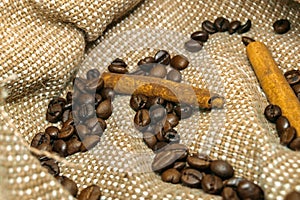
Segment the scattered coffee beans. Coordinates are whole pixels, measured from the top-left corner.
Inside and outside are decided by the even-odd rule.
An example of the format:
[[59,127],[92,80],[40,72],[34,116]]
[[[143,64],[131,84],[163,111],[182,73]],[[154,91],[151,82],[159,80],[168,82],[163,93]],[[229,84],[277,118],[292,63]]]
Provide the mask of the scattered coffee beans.
[[275,21],[273,25],[273,27],[274,31],[278,34],[282,34],[287,33],[290,29],[290,24],[289,20],[285,19],[282,19]]

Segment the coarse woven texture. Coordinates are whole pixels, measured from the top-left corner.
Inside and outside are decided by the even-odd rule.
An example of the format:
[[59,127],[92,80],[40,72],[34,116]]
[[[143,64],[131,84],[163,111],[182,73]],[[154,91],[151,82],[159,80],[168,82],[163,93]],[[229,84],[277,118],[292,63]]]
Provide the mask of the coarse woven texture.
[[[285,194],[294,189],[300,190],[300,154],[289,150],[280,145],[273,125],[267,122],[262,114],[267,102],[247,59],[244,46],[241,42],[241,35],[222,33],[211,35],[201,52],[194,54],[186,52],[183,48],[183,42],[189,38],[189,34],[201,28],[201,22],[207,19],[212,21],[218,16],[223,16],[231,20],[245,21],[251,18],[253,26],[247,35],[265,43],[269,48],[282,71],[299,68],[300,64],[299,44],[300,40],[300,5],[293,1],[262,1],[240,0],[232,1],[222,0],[209,2],[194,0],[189,1],[177,0],[150,0],[144,2],[128,17],[108,30],[95,44],[94,48],[89,50],[86,58],[79,70],[78,77],[91,68],[96,67],[102,71],[115,57],[122,57],[129,65],[129,69],[133,71],[139,58],[154,54],[156,50],[164,48],[174,54],[184,54],[191,62],[190,67],[183,71],[184,82],[200,87],[207,87],[212,91],[224,95],[226,99],[226,104],[223,110],[207,112],[196,112],[192,118],[181,121],[177,129],[182,138],[181,142],[188,145],[192,152],[206,152],[213,158],[226,159],[234,166],[237,176],[243,176],[255,181],[264,189],[267,199],[283,199]],[[140,134],[133,127],[132,121],[134,113],[128,106],[129,96],[117,96],[113,103],[114,107],[113,115],[108,119],[108,127],[99,144],[89,152],[76,154],[67,158],[68,163],[61,164],[62,174],[74,180],[78,185],[80,190],[93,183],[101,187],[104,199],[220,199],[220,197],[205,194],[199,189],[192,189],[179,185],[173,185],[162,182],[159,176],[150,171],[150,164],[154,154],[143,142]],[[1,152],[0,159],[1,172],[0,178],[4,184],[0,185],[1,191],[5,191],[7,196],[20,196],[24,199],[55,199],[70,198],[45,171],[30,154],[25,144],[29,143],[35,134],[43,130],[49,125],[45,120],[47,104],[52,97],[66,94],[68,82],[71,76],[63,77],[58,73],[52,75],[53,80],[59,81],[56,87],[47,87],[29,88],[22,98],[18,96],[4,106],[2,112],[0,143]],[[287,34],[277,35],[273,32],[272,23],[279,18],[289,18],[293,27]],[[66,52],[54,51],[65,58],[75,52],[73,48]],[[47,69],[64,70],[66,66],[61,64],[47,67]],[[45,72],[29,70],[36,77],[43,77]],[[83,37],[76,28],[67,33],[77,33],[76,41]],[[12,61],[17,60],[18,54],[3,54],[11,56]],[[14,72],[17,76],[24,77],[23,70]],[[16,84],[11,87],[18,91],[20,87]],[[26,6],[21,4],[9,2],[13,5]],[[69,25],[53,23],[63,27]],[[56,37],[57,41],[66,37]],[[79,56],[84,52],[77,50]],[[22,61],[26,57],[19,56]],[[61,5],[57,0],[57,7]]]

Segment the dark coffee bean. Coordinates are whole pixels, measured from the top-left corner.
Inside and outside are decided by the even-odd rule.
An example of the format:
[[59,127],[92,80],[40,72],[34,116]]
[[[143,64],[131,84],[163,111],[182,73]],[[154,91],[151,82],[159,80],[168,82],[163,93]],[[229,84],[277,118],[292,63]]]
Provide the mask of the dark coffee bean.
[[246,46],[247,46],[251,43],[255,41],[255,40],[249,37],[243,36],[242,39],[243,44]]
[[164,138],[165,134],[163,127],[161,123],[160,123],[156,124],[156,126],[154,132],[158,141],[165,142],[167,142],[166,138],[165,137]]
[[206,42],[208,40],[209,36],[207,32],[205,31],[197,31],[191,34],[191,39],[202,42]]
[[103,99],[111,99],[109,100],[113,101],[115,96],[115,91],[113,89],[109,88],[103,88],[101,91],[101,95]]
[[68,119],[67,121],[63,123],[63,127],[66,127],[72,125],[72,127],[75,123],[74,124],[74,119],[72,118]]
[[177,115],[173,113],[169,113],[168,115],[167,113],[166,121],[168,121],[170,123],[171,127],[176,127],[179,123],[179,119]]
[[203,47],[203,43],[198,41],[192,40],[188,40],[188,41],[184,43],[184,47],[187,51],[192,52],[196,52],[200,51]]
[[287,81],[290,85],[294,85],[300,82],[300,70],[292,70],[285,72],[284,75]]
[[235,190],[230,187],[225,187],[222,192],[221,195],[223,200],[239,200],[239,198]]
[[241,24],[241,22],[239,21],[234,21],[230,22],[228,30],[229,34],[233,34],[234,33],[240,28]]
[[194,188],[200,188],[201,186],[201,182],[203,178],[203,174],[197,170],[189,168],[187,168],[182,170],[181,181],[184,185]]
[[80,142],[77,138],[73,138],[71,139],[66,142],[67,146],[67,153],[68,155],[72,155],[78,152],[80,152],[81,148],[82,142]]
[[175,162],[173,166],[173,168],[178,170],[179,171],[180,171],[186,167],[186,162]]
[[159,97],[149,97],[146,103],[145,108],[150,109],[151,106],[159,105],[163,105],[165,104],[165,100],[163,98]]
[[41,161],[41,166],[47,169],[49,174],[54,175],[52,176],[57,176],[60,172],[59,167],[56,161],[52,159],[48,159]]
[[165,138],[167,142],[174,143],[179,143],[180,141],[180,136],[177,132],[177,131],[173,129],[169,129],[171,130],[166,131],[164,135],[164,139]]
[[95,108],[94,104],[82,104],[79,108],[78,112],[78,116],[80,119],[80,120],[84,121],[94,116],[95,116]]
[[151,120],[150,116],[149,111],[145,109],[141,109],[140,111],[139,109],[135,115],[134,119],[134,123],[137,129],[140,130],[144,129],[146,126],[150,124]]
[[111,116],[113,108],[112,107],[111,100],[109,99],[105,99],[107,100],[102,101],[98,106],[96,110],[97,117],[104,119],[104,120],[109,118]]
[[148,97],[144,96],[146,95],[138,94],[134,94],[131,96],[130,103],[130,107],[135,111],[137,111],[141,109],[145,108],[147,100],[148,100]]
[[64,139],[68,138],[72,136],[75,130],[73,126],[71,125],[65,125],[67,126],[63,126],[58,135],[59,140],[60,139]]
[[113,65],[117,65],[125,67],[127,67],[127,64],[126,63],[123,59],[117,58],[110,63]]
[[90,93],[94,95],[95,92],[98,92],[104,88],[104,80],[101,78],[94,78],[96,79],[92,79],[88,81],[87,82],[85,86],[85,90]]
[[67,177],[65,176],[57,176],[56,179],[72,196],[76,197],[76,196],[78,192],[78,188],[75,182]]
[[150,114],[151,122],[156,123],[160,121],[166,117],[167,113],[166,114],[166,110],[163,106],[159,105],[155,105],[151,107],[150,108],[149,110]]
[[224,184],[224,186],[229,187],[237,188],[238,184],[242,181],[245,181],[246,179],[239,177],[233,177],[229,179],[228,179],[223,182]]
[[101,196],[101,191],[99,186],[95,185],[90,185],[92,186],[89,186],[81,191],[81,192],[78,196],[78,200],[100,200]]
[[100,77],[100,73],[98,69],[91,69],[87,72],[86,77],[88,80],[89,80],[93,79],[98,78]]
[[150,70],[149,75],[150,76],[161,78],[164,78],[166,76],[167,72],[166,66],[161,64],[157,64]]
[[180,119],[185,119],[189,117],[193,114],[193,110],[192,107],[186,104],[181,104],[183,105],[176,105],[174,108],[174,110],[176,114],[179,118]]
[[238,196],[242,199],[253,200],[263,200],[264,198],[264,194],[261,188],[257,185],[249,181],[245,180],[246,181],[241,181],[238,186],[237,189]]
[[282,114],[281,108],[280,107],[276,105],[271,104],[269,105],[265,108],[264,114],[267,120],[269,120],[269,121],[274,123]]
[[166,142],[158,142],[154,145],[153,150],[154,151],[156,151],[154,152],[159,151],[168,145],[168,143]]
[[222,32],[224,32],[228,30],[229,28],[229,21],[223,17],[218,17],[214,22],[215,28],[216,26],[217,31]]
[[161,177],[164,182],[169,182],[175,184],[179,183],[181,178],[181,173],[177,170],[173,168],[169,169],[168,169],[162,173]]
[[40,145],[45,143],[46,144],[50,144],[51,140],[50,135],[46,133],[42,132],[41,132],[37,134],[33,137],[33,138],[31,142],[31,146],[35,148],[36,148]]
[[56,123],[60,121],[63,113],[63,106],[61,104],[57,103],[55,104],[49,104],[46,115],[46,120],[52,123]]
[[234,170],[232,166],[226,161],[220,160],[216,160],[211,162],[210,167],[211,170],[214,174],[223,179],[227,179],[232,177],[234,173]]
[[164,65],[168,65],[170,62],[170,55],[167,51],[163,50],[159,50],[155,55],[154,57],[155,61],[155,62],[160,63]]
[[300,151],[300,137],[295,138],[292,142],[291,142],[289,146],[292,150],[296,151]]
[[143,59],[141,59],[138,63],[138,65],[140,69],[146,72],[148,72],[155,66],[155,62],[156,63],[154,58],[152,57],[147,57]]
[[300,200],[300,192],[296,191],[293,191],[289,193],[285,196],[284,200]]
[[58,153],[60,156],[65,157],[68,155],[67,152],[67,146],[66,142],[60,139],[61,140],[57,140],[53,142],[53,151]]
[[87,136],[86,136],[82,142],[81,148],[81,152],[84,152],[91,149],[95,146],[97,145],[101,138],[97,135],[89,135]]
[[165,106],[167,113],[172,113],[173,111],[174,106],[173,103],[169,102],[166,102]]
[[288,146],[296,136],[297,135],[296,130],[294,127],[289,127],[285,129],[284,130],[280,136],[280,143],[285,146]]
[[237,31],[238,34],[242,34],[248,32],[250,29],[252,24],[250,19],[248,19],[246,23],[240,26],[240,27]]
[[185,57],[181,55],[178,55],[174,56],[171,60],[170,64],[174,69],[178,70],[182,70],[188,67],[189,63],[188,59]]
[[188,147],[185,145],[183,144],[174,143],[170,144],[164,147],[162,150],[167,151],[173,151],[178,152],[176,151],[181,152],[187,152],[183,154],[182,155],[179,159],[186,159],[186,158],[188,154]]
[[188,164],[193,168],[197,169],[201,171],[205,171],[205,170],[209,169],[210,165],[210,162],[205,159],[202,159],[196,156],[188,156],[187,159]]
[[286,33],[290,30],[291,26],[290,28],[290,24],[289,20],[285,19],[282,19],[275,21],[273,25],[273,27],[274,31],[278,34],[282,34]]
[[63,108],[67,102],[65,101],[67,100],[61,97],[54,97],[49,103],[49,105],[59,104],[59,106],[60,104]]
[[149,148],[153,149],[155,145],[157,142],[157,140],[154,134],[150,132],[147,132],[143,133],[143,140]]
[[111,64],[110,66],[109,64],[108,70],[113,73],[123,74],[128,73],[128,71],[125,67],[121,65],[117,65]]
[[208,174],[204,176],[201,182],[201,185],[204,192],[211,194],[220,194],[222,190],[223,186],[223,184],[222,179],[217,176],[210,174]]
[[212,21],[206,20],[202,22],[202,29],[210,34],[213,34],[217,32],[217,30],[214,24],[215,23],[210,22]]
[[170,131],[173,127],[171,125],[168,121],[164,120],[165,121],[161,123],[163,123],[163,131],[166,132]]
[[87,128],[88,127],[82,124],[78,124],[80,125],[75,126],[77,134],[80,138],[84,138],[88,135],[90,134],[90,130]]
[[279,135],[281,135],[284,131],[286,129],[291,126],[290,125],[290,124],[288,120],[285,116],[280,116],[276,121],[276,128]]
[[91,134],[97,135],[101,137],[103,133],[106,128],[106,124],[105,120],[104,120],[100,118],[92,118],[88,120],[85,123],[85,124],[90,131],[90,135]]
[[182,78],[182,73],[181,75],[180,71],[173,69],[174,70],[170,70],[167,75],[167,79],[175,82],[181,82]]

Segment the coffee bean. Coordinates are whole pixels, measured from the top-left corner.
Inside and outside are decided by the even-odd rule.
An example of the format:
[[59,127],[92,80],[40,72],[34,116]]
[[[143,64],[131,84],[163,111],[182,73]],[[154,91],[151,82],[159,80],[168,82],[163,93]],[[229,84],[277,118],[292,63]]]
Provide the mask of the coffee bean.
[[68,109],[69,110],[65,110],[63,113],[61,122],[62,121],[63,122],[66,122],[68,119],[73,118],[72,113],[72,111]]
[[94,95],[85,93],[86,94],[82,94],[77,98],[76,103],[77,105],[78,103],[80,107],[82,104],[89,104],[94,105],[95,99],[94,100]]
[[208,40],[209,36],[207,32],[205,31],[197,31],[191,34],[191,39],[202,42],[206,42]]
[[285,116],[280,116],[276,121],[276,128],[279,135],[281,135],[284,131],[286,128],[290,127],[290,124],[288,120]]
[[165,137],[164,138],[165,134],[163,127],[161,123],[160,123],[156,124],[156,126],[154,132],[158,141],[165,142],[167,142],[166,138]]
[[174,56],[171,60],[170,64],[174,69],[178,70],[182,70],[188,67],[189,63],[188,59],[185,57],[181,55],[178,55]]
[[178,170],[179,171],[180,171],[186,167],[186,162],[175,162],[173,166],[173,168]]
[[147,57],[143,59],[141,59],[138,63],[138,65],[140,69],[146,72],[148,72],[155,66],[155,62],[156,62],[154,58],[152,57]]
[[300,70],[292,70],[285,72],[284,75],[287,81],[290,85],[294,85],[300,82]]
[[185,119],[189,117],[193,114],[193,110],[192,107],[186,104],[181,104],[183,105],[176,105],[174,108],[174,110],[176,114],[179,118],[180,119]]
[[100,137],[97,135],[90,135],[86,136],[82,142],[81,148],[81,152],[84,152],[91,149],[95,146],[97,145],[100,140]]
[[[146,72],[140,69],[138,69],[134,71],[129,73],[128,75],[135,75],[144,76],[147,75],[145,74],[149,72],[147,72]],[[150,68],[149,70],[151,70]]]
[[200,188],[201,186],[201,182],[203,178],[203,174],[199,171],[194,169],[188,168],[182,170],[181,181],[184,185],[194,188]]
[[149,97],[146,103],[145,108],[150,109],[151,106],[159,105],[163,105],[165,104],[165,100],[163,98],[159,97]]
[[31,142],[31,146],[35,148],[36,148],[40,145],[45,143],[46,144],[50,144],[51,140],[50,135],[46,133],[42,132],[41,132],[37,134],[33,137],[33,138]]
[[239,29],[237,31],[238,34],[242,34],[248,32],[250,29],[252,24],[250,19],[248,19],[245,24],[241,25]]
[[154,134],[150,132],[147,132],[143,133],[143,140],[149,148],[153,149],[155,145],[157,142],[157,140]]
[[218,17],[214,22],[215,28],[216,26],[217,31],[222,32],[224,32],[228,30],[229,26],[229,21],[223,17]]
[[94,104],[82,104],[79,108],[78,113],[77,111],[78,115],[78,116],[80,120],[84,121],[94,116],[95,114],[95,108]]
[[150,124],[151,120],[150,116],[149,111],[145,109],[141,109],[140,111],[139,109],[135,115],[134,119],[134,123],[137,129],[139,130],[143,130],[146,126]]
[[243,44],[246,46],[247,46],[251,43],[255,41],[255,40],[249,37],[243,36],[242,39]]
[[181,75],[180,71],[173,69],[174,70],[170,70],[167,75],[167,79],[175,82],[181,82],[182,78],[182,73]]
[[180,141],[180,136],[177,132],[177,131],[173,129],[169,129],[171,130],[166,131],[164,135],[164,139],[165,138],[167,142],[175,143],[179,143]]
[[57,140],[53,142],[53,151],[57,152],[60,156],[65,157],[68,155],[67,152],[67,146],[66,142],[60,139],[61,140]]
[[296,129],[293,127],[289,127],[285,129],[284,130],[280,136],[280,142],[281,144],[286,146],[289,145],[296,136],[297,132],[296,134]]
[[241,24],[241,22],[239,21],[234,21],[230,22],[228,30],[229,34],[233,34],[234,33],[240,28]]
[[48,107],[46,115],[46,120],[52,123],[56,123],[60,121],[63,113],[63,106],[61,104],[57,103],[53,104],[49,104]]
[[203,46],[203,43],[198,41],[192,40],[188,40],[188,41],[184,43],[184,47],[187,51],[192,52],[197,52],[201,50]]
[[264,114],[267,120],[269,120],[269,121],[274,123],[282,114],[281,108],[280,107],[276,105],[271,104],[269,105],[265,108]]
[[115,96],[115,91],[113,89],[109,88],[103,88],[101,91],[101,95],[104,100],[108,99],[112,101],[113,101]]
[[57,176],[60,172],[59,167],[56,161],[52,159],[45,159],[47,160],[42,160],[41,162],[41,166],[47,169],[49,174],[54,175],[52,176]]
[[166,121],[168,121],[170,123],[171,127],[176,127],[179,123],[179,119],[177,115],[173,113],[169,113],[168,115],[167,113]]
[[168,65],[170,62],[170,55],[167,51],[163,50],[159,50],[155,55],[154,57],[155,61],[155,62],[160,63],[164,65]]
[[289,193],[285,196],[284,200],[299,200],[300,198],[300,192],[296,191],[293,191]]
[[167,114],[165,108],[163,106],[159,105],[155,105],[151,107],[150,106],[149,113],[150,111],[151,122],[156,123],[160,121],[164,118],[165,118]]
[[187,157],[188,153],[188,148],[187,146],[183,144],[174,143],[169,145],[168,145],[163,148],[164,151],[172,151],[177,152],[177,151],[181,153],[182,152],[187,152],[183,154],[182,155],[179,159],[185,159]]
[[300,151],[300,137],[295,138],[292,142],[291,142],[289,146],[292,150],[296,151]]
[[78,196],[78,200],[100,200],[102,194],[101,193],[100,187],[96,185],[92,185],[90,186],[89,186],[81,191],[81,192]]
[[210,174],[208,174],[204,176],[201,182],[201,185],[204,192],[211,194],[220,194],[222,190],[223,186],[223,184],[222,179],[217,176]]
[[138,111],[139,110],[145,108],[146,103],[148,99],[145,95],[139,94],[133,94],[131,97],[130,102],[130,106],[134,111]]
[[64,126],[63,126],[58,135],[58,139],[65,139],[71,137],[75,130],[73,126],[71,125],[66,125]]
[[88,127],[82,124],[80,124],[75,127],[76,129],[77,135],[81,138],[83,138],[90,134],[90,130],[87,128]]
[[164,78],[166,76],[167,72],[166,66],[161,64],[156,64],[150,71],[149,76],[157,77],[160,78]]
[[88,120],[85,123],[87,127],[90,131],[90,134],[99,135],[101,137],[106,128],[107,125],[106,124],[105,120],[104,120],[100,118],[92,118]]
[[173,128],[169,122],[165,120],[164,119],[163,126],[163,131],[166,132],[167,132]]
[[123,74],[128,73],[128,71],[125,66],[112,64],[110,66],[109,64],[108,70],[113,73]]
[[224,184],[224,186],[229,187],[237,188],[238,184],[242,181],[245,181],[246,179],[239,177],[233,177],[229,179],[228,179],[223,182]]
[[222,192],[221,195],[222,195],[222,199],[225,200],[239,200],[239,198],[235,190],[230,187],[225,187]]
[[211,162],[210,167],[211,170],[214,174],[223,179],[227,179],[232,177],[234,173],[234,170],[232,166],[226,161],[220,160],[216,160]]
[[172,102],[166,102],[165,106],[167,113],[172,113],[173,111],[174,106]]
[[292,86],[292,87],[296,95],[300,94],[300,84],[299,83]]
[[291,26],[290,28],[290,24],[289,20],[285,19],[282,19],[275,21],[273,25],[273,27],[274,31],[278,34],[282,34],[286,33],[290,30]]
[[175,184],[179,183],[181,178],[181,173],[177,170],[173,168],[169,169],[168,169],[162,173],[161,177],[164,182],[169,182]]
[[213,34],[217,32],[217,30],[214,24],[215,23],[210,22],[212,21],[206,20],[202,22],[202,29],[210,34]]
[[76,197],[76,196],[78,192],[78,188],[75,182],[67,177],[65,176],[57,176],[56,179],[72,196]]
[[193,168],[197,169],[201,171],[205,171],[205,170],[209,169],[210,165],[210,162],[204,159],[202,159],[196,156],[188,156],[187,159],[188,164]]
[[100,73],[98,69],[91,69],[87,72],[86,77],[89,81],[90,80],[97,78],[101,77],[100,76]]
[[111,100],[109,99],[105,99],[107,100],[102,101],[98,106],[96,110],[97,117],[104,119],[104,120],[109,118],[111,116],[113,108],[112,107]]
[[86,82],[85,89],[88,92],[94,95],[96,91],[97,92],[98,92],[104,88],[104,80],[101,78],[94,78],[96,79],[92,79]]
[[67,146],[67,153],[68,155],[72,155],[78,152],[80,152],[81,148],[82,142],[80,142],[77,138],[73,138],[71,139],[66,142]]
[[166,142],[158,142],[154,145],[153,150],[154,152],[159,151],[168,145],[168,143]]
[[245,180],[243,181],[241,181],[238,186],[237,189],[238,196],[242,199],[253,200],[263,200],[264,198],[264,194],[261,188],[257,185],[249,181]]

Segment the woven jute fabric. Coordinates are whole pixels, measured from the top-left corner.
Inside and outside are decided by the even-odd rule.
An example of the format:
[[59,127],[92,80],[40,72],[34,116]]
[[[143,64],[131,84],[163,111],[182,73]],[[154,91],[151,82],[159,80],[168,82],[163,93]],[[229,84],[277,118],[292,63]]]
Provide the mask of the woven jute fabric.
[[[87,70],[96,67],[102,72],[115,57],[123,58],[127,62],[130,72],[137,68],[136,63],[141,58],[153,54],[159,49],[167,49],[172,55],[183,54],[189,58],[190,66],[183,71],[183,81],[194,86],[207,88],[226,97],[225,109],[206,112],[198,111],[190,118],[181,121],[177,129],[181,137],[181,143],[186,144],[192,152],[208,153],[212,158],[225,159],[235,167],[235,176],[242,176],[254,181],[262,187],[268,199],[282,199],[290,191],[294,189],[300,191],[300,153],[292,151],[280,145],[274,126],[265,119],[263,112],[268,103],[248,60],[241,39],[241,35],[224,33],[213,34],[200,52],[193,54],[184,50],[183,43],[189,39],[190,33],[201,29],[201,22],[207,19],[212,21],[218,16],[223,16],[231,20],[239,20],[244,22],[248,19],[252,20],[252,28],[246,35],[265,43],[269,48],[282,71],[300,68],[300,6],[297,2],[284,0],[280,1],[224,0],[211,1],[185,0],[145,0],[127,17],[110,28],[94,43],[93,48],[88,49],[83,62],[85,43],[83,39],[92,40],[99,36],[108,24],[136,5],[138,1],[98,1],[98,5],[88,1],[35,1],[29,3],[21,1],[6,1],[2,3],[7,9],[1,10],[1,29],[6,30],[1,37],[1,80],[7,80],[13,73],[13,84],[8,83],[9,101],[1,107],[0,162],[0,182],[1,195],[13,199],[72,199],[62,187],[41,167],[36,159],[29,152],[28,145],[35,134],[45,129],[50,124],[45,121],[46,105],[53,96],[64,96],[71,87],[70,80],[74,71],[78,72],[77,76],[83,76]],[[154,154],[143,142],[140,133],[134,129],[133,122],[134,113],[129,106],[129,96],[117,96],[113,102],[113,115],[107,120],[108,126],[98,145],[88,152],[75,154],[60,163],[61,173],[75,181],[80,190],[93,183],[101,187],[104,199],[220,199],[220,197],[206,194],[201,189],[193,189],[180,185],[174,185],[162,182],[160,177],[151,171],[150,167]],[[273,21],[282,18],[288,18],[293,26],[290,31],[283,35],[276,35],[272,28]],[[104,22],[99,28],[97,19]],[[110,8],[114,2],[114,10],[119,12],[115,13]],[[105,17],[101,16],[105,9]]]

